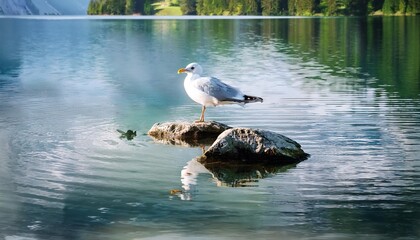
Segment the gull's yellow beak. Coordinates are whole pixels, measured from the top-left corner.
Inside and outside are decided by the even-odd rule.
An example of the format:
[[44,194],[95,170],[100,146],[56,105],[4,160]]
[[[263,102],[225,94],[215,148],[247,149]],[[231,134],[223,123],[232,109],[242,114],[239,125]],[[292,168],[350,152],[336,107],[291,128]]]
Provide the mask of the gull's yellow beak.
[[182,73],[183,73],[187,70],[184,68],[180,68],[177,73],[179,74]]

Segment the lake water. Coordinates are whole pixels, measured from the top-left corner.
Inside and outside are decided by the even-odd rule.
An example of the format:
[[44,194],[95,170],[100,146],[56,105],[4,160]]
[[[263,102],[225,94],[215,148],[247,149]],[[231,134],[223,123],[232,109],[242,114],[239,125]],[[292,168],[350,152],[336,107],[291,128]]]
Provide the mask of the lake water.
[[[419,239],[420,230],[420,16],[414,17],[235,19],[217,19],[63,18],[53,17],[31,18],[0,18],[0,236],[6,240],[23,239],[335,239]],[[264,97],[264,104],[209,108],[205,118],[231,125],[264,129],[283,134],[297,141],[311,157],[298,165],[266,172],[254,170],[224,177],[210,172],[194,160],[202,149],[156,143],[146,135],[153,123],[178,120],[191,121],[199,119],[200,107],[187,97],[183,88],[183,75],[177,75],[177,69],[195,61],[202,65],[206,74],[216,76],[250,94]],[[118,131],[137,130],[137,137],[130,141],[121,137]],[[184,189],[183,193],[171,194],[172,189]]]

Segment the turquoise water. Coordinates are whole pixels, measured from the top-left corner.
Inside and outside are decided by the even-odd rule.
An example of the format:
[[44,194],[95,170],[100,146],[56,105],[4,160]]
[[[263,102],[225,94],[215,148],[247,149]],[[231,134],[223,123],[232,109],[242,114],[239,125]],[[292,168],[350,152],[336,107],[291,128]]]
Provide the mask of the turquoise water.
[[[205,19],[46,18],[0,18],[0,236],[6,239],[240,239],[416,239],[420,237],[420,158],[420,104],[419,17],[355,18]],[[246,93],[263,97],[263,104],[209,108],[205,118],[236,126],[266,129],[283,134],[299,142],[311,158],[295,166],[257,174],[251,170],[250,175],[233,174],[233,180],[221,178],[195,161],[202,149],[156,143],[145,134],[155,122],[199,119],[200,107],[187,97],[183,88],[183,75],[176,75],[177,69],[193,61],[201,63],[205,72],[242,89]],[[121,137],[117,130],[137,130],[137,137],[130,141]],[[172,189],[186,189],[185,193],[170,195]]]

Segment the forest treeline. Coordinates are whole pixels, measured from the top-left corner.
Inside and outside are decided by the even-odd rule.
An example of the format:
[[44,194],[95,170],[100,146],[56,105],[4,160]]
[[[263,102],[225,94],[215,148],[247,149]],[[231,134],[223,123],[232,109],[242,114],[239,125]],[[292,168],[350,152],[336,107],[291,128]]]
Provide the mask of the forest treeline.
[[281,15],[298,16],[309,16],[316,15],[333,16],[344,15],[349,16],[353,15],[358,16],[377,14],[390,15],[416,15],[420,14],[420,0],[168,0],[164,1],[142,0],[91,0],[89,4],[87,13],[91,15],[102,15],[106,14],[113,15],[130,15],[134,14],[147,15],[154,15],[154,10],[153,3],[160,2],[169,6],[179,6],[184,15],[252,15],[275,16]]

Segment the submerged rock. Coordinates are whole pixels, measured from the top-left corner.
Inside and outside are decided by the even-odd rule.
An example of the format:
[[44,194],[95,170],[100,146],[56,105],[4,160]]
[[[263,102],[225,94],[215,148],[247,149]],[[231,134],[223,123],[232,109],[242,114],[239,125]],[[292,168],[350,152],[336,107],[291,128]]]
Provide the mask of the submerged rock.
[[120,134],[120,139],[123,139],[132,140],[137,136],[137,132],[132,130],[124,131],[117,129],[117,130],[121,135]]
[[218,162],[225,163],[241,163],[262,164],[285,165],[299,162],[307,159],[309,155],[302,150],[300,144],[299,144],[291,139],[280,134],[269,131],[246,128],[234,128],[224,131],[208,149],[200,160],[203,163],[214,163]]
[[170,122],[158,123],[154,124],[150,130],[148,131],[148,135],[152,137],[157,141],[169,144],[180,145],[194,146],[207,145],[211,145],[216,138],[220,134],[231,127],[221,123],[212,121],[205,122],[198,122],[194,123],[182,122]]

